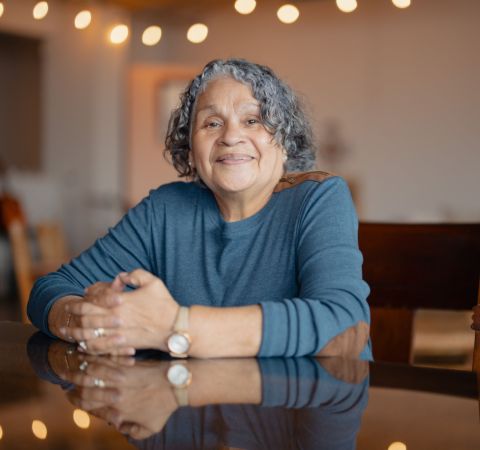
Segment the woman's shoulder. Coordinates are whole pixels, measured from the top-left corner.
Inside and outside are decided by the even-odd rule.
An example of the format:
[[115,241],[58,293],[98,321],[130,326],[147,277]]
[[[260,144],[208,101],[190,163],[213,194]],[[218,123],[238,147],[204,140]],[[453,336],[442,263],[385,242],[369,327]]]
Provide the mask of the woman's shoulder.
[[318,170],[316,171],[302,172],[288,173],[284,175],[276,186],[274,190],[275,193],[284,192],[298,192],[323,191],[348,189],[346,181],[338,175]]

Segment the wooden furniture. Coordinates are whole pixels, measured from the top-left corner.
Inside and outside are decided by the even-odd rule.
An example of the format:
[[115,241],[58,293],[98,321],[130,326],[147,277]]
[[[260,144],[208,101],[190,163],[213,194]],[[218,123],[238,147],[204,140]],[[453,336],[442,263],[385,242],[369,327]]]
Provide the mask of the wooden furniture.
[[[7,233],[11,249],[12,260],[21,310],[21,316],[24,323],[28,323],[27,310],[27,305],[31,289],[36,278],[56,269],[60,264],[66,260],[66,250],[65,241],[61,227],[56,224],[38,224],[35,232],[30,236],[25,216],[19,202],[9,195],[5,194],[0,197],[0,211],[1,223]],[[39,253],[39,258],[34,258],[33,253]],[[33,251],[32,246],[38,247],[38,252]]]
[[[363,274],[371,289],[369,300],[372,314],[371,334],[374,356],[378,361],[411,362],[412,356],[412,337],[414,310],[421,309],[469,310],[477,303],[479,294],[480,258],[480,224],[407,224],[361,223],[359,229],[359,244],[364,256]],[[480,338],[477,331],[474,362],[479,360]]]

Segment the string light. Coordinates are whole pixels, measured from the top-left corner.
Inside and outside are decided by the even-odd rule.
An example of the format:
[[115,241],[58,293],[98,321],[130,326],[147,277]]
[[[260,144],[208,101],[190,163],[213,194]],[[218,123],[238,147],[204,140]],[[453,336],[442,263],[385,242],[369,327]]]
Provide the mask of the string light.
[[42,440],[46,439],[47,435],[47,428],[45,424],[42,421],[38,420],[33,420],[32,423],[32,431],[35,437]]
[[286,4],[282,6],[277,10],[277,16],[279,20],[283,23],[288,24],[294,23],[298,18],[300,14],[300,13],[297,7],[293,5],[289,4]]
[[2,2],[0,2],[0,17],[2,17],[4,13],[4,6]]
[[404,9],[405,8],[409,7],[411,4],[411,0],[392,0],[392,3],[398,8]]
[[357,7],[357,1],[355,0],[336,0],[336,4],[339,9],[343,12],[348,13],[353,12]]
[[0,441],[3,437],[3,429],[0,425]]
[[119,25],[114,26],[110,32],[110,34],[109,38],[111,43],[116,45],[121,44],[127,40],[129,34],[129,30],[127,26],[123,24],[119,24]]
[[142,41],[144,45],[151,46],[156,45],[160,40],[162,35],[162,31],[160,27],[158,26],[151,26],[147,28],[143,31],[142,37]]
[[189,29],[187,33],[187,38],[190,42],[195,43],[200,43],[204,41],[207,37],[208,35],[208,27],[204,24],[198,23],[193,25],[189,28]]
[[80,409],[75,409],[73,412],[73,420],[74,422],[79,428],[84,429],[88,429],[90,425],[90,418],[88,414],[84,411]]
[[253,12],[256,6],[256,1],[254,0],[236,0],[234,7],[237,12],[244,15],[249,14]]
[[88,10],[83,10],[78,13],[75,17],[74,22],[75,28],[82,30],[86,28],[90,25],[92,19],[92,15],[90,11]]
[[39,20],[43,19],[48,13],[49,8],[48,3],[49,2],[44,1],[40,1],[34,6],[33,11],[33,15],[34,19]]

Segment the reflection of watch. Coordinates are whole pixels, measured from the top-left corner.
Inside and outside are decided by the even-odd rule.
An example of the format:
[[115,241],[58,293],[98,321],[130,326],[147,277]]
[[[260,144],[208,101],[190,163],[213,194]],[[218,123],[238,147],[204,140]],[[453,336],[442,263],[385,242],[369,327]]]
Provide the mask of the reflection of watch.
[[174,323],[172,334],[168,337],[167,346],[171,356],[179,358],[186,358],[191,345],[191,339],[188,333],[188,324],[189,308],[181,306]]
[[186,388],[189,386],[192,380],[192,376],[187,366],[185,360],[180,362],[173,362],[170,366],[167,372],[167,379],[174,389],[174,393],[178,406],[188,406],[188,393]]

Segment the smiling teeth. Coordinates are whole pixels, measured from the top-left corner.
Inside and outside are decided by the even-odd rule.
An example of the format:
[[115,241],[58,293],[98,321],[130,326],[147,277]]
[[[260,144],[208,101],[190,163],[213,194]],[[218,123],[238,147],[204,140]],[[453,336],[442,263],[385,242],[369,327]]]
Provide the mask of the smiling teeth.
[[253,159],[253,157],[245,155],[228,155],[219,158],[218,161],[233,160],[244,160]]

